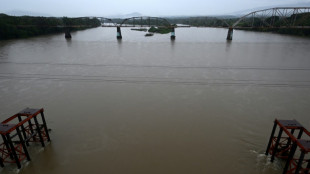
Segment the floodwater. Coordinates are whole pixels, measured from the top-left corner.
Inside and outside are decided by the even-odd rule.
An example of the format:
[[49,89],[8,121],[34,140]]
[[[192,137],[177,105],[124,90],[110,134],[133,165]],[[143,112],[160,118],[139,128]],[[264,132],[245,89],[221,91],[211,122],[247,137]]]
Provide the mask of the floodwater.
[[17,170],[15,165],[7,165],[0,172],[6,174],[16,173],[27,174],[78,174],[93,173],[116,174],[200,174],[204,173],[215,174],[222,173],[245,174],[282,174],[283,161],[277,160],[272,164],[264,154],[268,142],[274,119],[296,119],[306,128],[310,129],[310,39],[276,34],[244,31],[234,31],[233,41],[226,42],[227,29],[201,28],[176,28],[176,40],[171,42],[169,34],[165,35],[156,34],[152,37],[144,37],[145,32],[133,31],[128,28],[122,28],[123,41],[116,41],[116,28],[99,28],[73,32],[71,40],[65,40],[64,34],[52,35],[25,39],[4,41],[0,41],[0,117],[1,121],[27,107],[44,108],[52,142],[43,150],[39,144],[30,147],[31,162],[23,162],[23,169]]

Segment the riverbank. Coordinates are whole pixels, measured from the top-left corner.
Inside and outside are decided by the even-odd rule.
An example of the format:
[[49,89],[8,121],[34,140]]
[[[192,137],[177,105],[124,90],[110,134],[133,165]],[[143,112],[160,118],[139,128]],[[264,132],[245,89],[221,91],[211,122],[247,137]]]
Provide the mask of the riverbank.
[[60,18],[52,17],[42,17],[20,16],[22,17],[11,16],[4,14],[0,14],[0,40],[14,39],[19,38],[25,38],[42,35],[48,34],[59,33],[63,32],[69,29],[71,31],[80,30],[97,27],[101,25],[100,21],[96,18],[70,18],[64,17]]

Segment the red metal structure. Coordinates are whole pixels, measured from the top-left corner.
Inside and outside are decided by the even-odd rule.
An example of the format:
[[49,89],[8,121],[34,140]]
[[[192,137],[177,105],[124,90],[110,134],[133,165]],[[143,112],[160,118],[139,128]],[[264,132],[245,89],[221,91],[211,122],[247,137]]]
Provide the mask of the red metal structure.
[[[286,164],[283,171],[283,174],[308,174],[310,169],[310,158],[308,152],[310,152],[310,132],[306,129],[299,123],[295,120],[279,120],[275,119],[274,124],[272,131],[267,148],[265,155],[271,154],[271,162],[273,162],[275,157],[281,158],[286,160]],[[274,135],[277,128],[279,126],[279,131],[277,136]],[[295,130],[299,131],[297,137],[294,136]],[[283,132],[287,135],[282,136]],[[303,138],[303,133],[305,133]],[[301,151],[296,151],[298,149]]]
[[[44,116],[44,109],[35,109],[27,108],[1,122],[0,127],[0,132],[3,141],[0,145],[0,166],[4,167],[4,163],[16,163],[19,169],[21,167],[21,163],[19,163],[25,159],[29,161],[31,160],[26,146],[29,146],[29,142],[41,142],[42,147],[45,147],[45,141],[50,141],[50,139],[46,123]],[[41,117],[40,119],[37,117],[40,115]],[[39,124],[39,120],[42,122]]]

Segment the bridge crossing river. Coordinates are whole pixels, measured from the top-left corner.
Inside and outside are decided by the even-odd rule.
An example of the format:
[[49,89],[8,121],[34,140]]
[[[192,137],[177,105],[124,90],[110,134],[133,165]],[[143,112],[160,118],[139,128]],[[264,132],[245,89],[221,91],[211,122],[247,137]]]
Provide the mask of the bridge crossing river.
[[[273,8],[255,11],[249,13],[241,17],[234,18],[232,17],[226,19],[224,18],[217,19],[223,23],[222,27],[228,28],[228,31],[226,39],[231,41],[233,37],[233,29],[248,29],[263,31],[274,31],[277,29],[294,29],[295,33],[305,29],[307,34],[310,28],[308,21],[310,12],[310,7],[280,7],[278,8]],[[106,22],[108,27],[116,27],[116,39],[122,39],[122,35],[121,28],[124,27],[148,26],[149,27],[154,26],[169,29],[171,34],[170,38],[173,40],[176,38],[175,28],[179,26],[171,23],[168,18],[158,17],[143,16],[133,17],[122,19],[110,19],[110,18],[91,16],[93,17],[86,17],[74,18],[81,22],[86,19],[92,19],[96,18],[100,21],[104,27]],[[44,20],[37,25],[20,25],[14,26],[19,28],[28,27],[39,27],[40,29],[45,28],[53,27],[62,28],[65,33],[66,38],[71,38],[71,30],[78,28],[89,28],[92,26],[86,25],[72,25],[70,22],[68,23],[65,17],[62,20],[63,25],[44,25]],[[229,20],[236,21],[233,23],[227,22]],[[200,18],[204,18],[208,21],[207,17],[197,17]],[[188,18],[189,21],[194,18]],[[305,19],[300,21],[299,19]],[[216,19],[216,17],[211,18]],[[213,23],[217,25],[219,24]]]

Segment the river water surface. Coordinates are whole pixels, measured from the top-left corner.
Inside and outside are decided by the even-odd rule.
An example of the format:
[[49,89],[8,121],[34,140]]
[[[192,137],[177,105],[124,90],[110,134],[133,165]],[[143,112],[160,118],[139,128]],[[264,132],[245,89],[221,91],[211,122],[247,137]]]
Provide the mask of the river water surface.
[[38,144],[30,148],[31,162],[24,163],[22,170],[17,170],[15,165],[6,165],[0,172],[6,174],[12,173],[33,174],[78,174],[93,173],[116,174],[198,174],[206,173],[213,174],[223,173],[246,174],[282,174],[283,161],[277,160],[273,163],[263,154],[268,142],[274,119],[296,119],[306,128],[310,129],[310,39],[269,33],[234,31],[233,41],[226,42],[227,29],[197,28],[176,28],[176,41],[171,41],[169,35],[156,34],[152,37],[144,37],[145,32],[133,31],[128,28],[122,28],[123,41],[116,41],[116,28],[101,28],[101,27],[72,33],[72,39],[66,41],[63,34],[0,42],[0,121],[27,107],[44,108],[48,126],[52,131],[50,135],[52,141],[44,150]]

